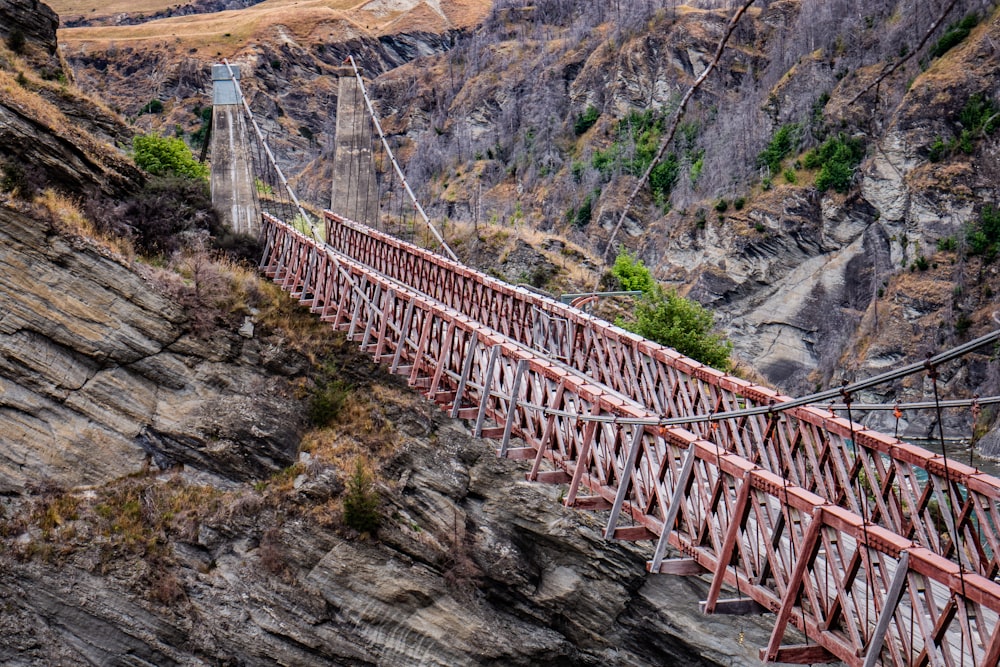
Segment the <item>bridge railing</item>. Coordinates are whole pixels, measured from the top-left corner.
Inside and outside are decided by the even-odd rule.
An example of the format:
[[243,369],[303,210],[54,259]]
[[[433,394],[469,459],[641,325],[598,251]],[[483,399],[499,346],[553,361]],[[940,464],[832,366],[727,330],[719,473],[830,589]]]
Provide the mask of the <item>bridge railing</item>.
[[[755,603],[778,614],[776,626],[763,656],[770,661],[827,661],[833,656],[850,664],[961,664],[995,664],[1000,654],[1000,633],[991,633],[1000,618],[1000,585],[979,574],[969,572],[902,536],[873,524],[706,438],[680,427],[658,427],[654,411],[508,339],[493,328],[354,260],[345,258],[270,217],[265,217],[263,271],[327,322],[361,345],[362,349],[459,416],[474,420],[477,434],[499,438],[501,454],[532,461],[529,479],[569,484],[568,504],[610,511],[606,535],[624,539],[659,539],[654,560],[658,572],[715,573],[706,604],[709,611]],[[782,646],[789,623],[807,636],[807,645]],[[738,590],[737,599],[720,599],[723,583]],[[682,559],[664,559],[667,543],[687,556]]]
[[[1000,479],[815,407],[801,407],[688,426],[693,432],[869,520],[914,540],[941,555],[989,578],[1000,572]],[[779,405],[792,399],[770,389],[721,372],[576,309],[502,281],[327,211],[328,242],[338,251],[437,300],[527,346],[564,363],[644,405],[661,417],[719,413]]]

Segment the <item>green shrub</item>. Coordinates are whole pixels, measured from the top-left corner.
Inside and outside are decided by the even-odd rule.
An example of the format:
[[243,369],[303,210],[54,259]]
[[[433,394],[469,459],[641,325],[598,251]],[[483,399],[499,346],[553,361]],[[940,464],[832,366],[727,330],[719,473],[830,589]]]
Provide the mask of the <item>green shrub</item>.
[[789,123],[781,126],[769,143],[766,149],[758,155],[757,162],[758,166],[767,166],[772,173],[778,173],[780,169],[780,162],[798,145],[800,134],[800,125],[796,123]]
[[971,12],[960,20],[948,26],[945,32],[931,47],[928,52],[929,58],[935,58],[939,57],[963,41],[970,33],[972,29],[978,25],[980,18],[977,13]]
[[378,510],[380,501],[378,494],[374,487],[374,482],[365,462],[360,458],[356,458],[353,472],[347,481],[343,502],[343,518],[345,525],[361,533],[375,534],[379,525],[380,519]]
[[968,245],[968,251],[970,255],[981,256],[987,262],[992,261],[1000,251],[1000,208],[987,204],[981,212],[979,220],[967,228],[966,240]]
[[582,228],[588,225],[592,219],[592,209],[595,193],[588,193],[581,204],[580,207],[575,210],[575,217],[572,223],[578,228]]
[[738,211],[743,209],[746,203],[746,198],[741,196],[734,200],[733,207],[734,205],[734,209]]
[[953,236],[949,236],[938,239],[936,244],[938,251],[952,251],[956,250],[957,246],[957,239]]
[[578,137],[588,131],[597,121],[602,113],[593,105],[589,105],[584,112],[577,116],[574,122],[574,132]]
[[164,107],[162,101],[154,98],[148,102],[140,109],[139,113],[140,115],[149,113],[154,114],[163,113]]
[[717,334],[711,333],[714,318],[710,311],[693,301],[683,298],[673,291],[665,292],[641,261],[622,249],[618,256],[612,270],[624,290],[638,289],[645,293],[635,308],[635,319],[626,321],[620,317],[617,325],[656,342],[673,348],[679,352],[708,365],[724,370],[729,368],[732,345]]
[[935,163],[940,161],[948,154],[949,149],[947,144],[942,137],[937,137],[928,148],[928,160]]
[[334,422],[343,410],[352,391],[351,385],[343,379],[331,377],[330,369],[324,369],[317,381],[316,386],[309,403],[308,415],[312,424],[318,427],[325,427]]
[[673,187],[676,183],[680,170],[680,166],[677,157],[674,153],[669,153],[653,168],[650,174],[649,181],[654,200],[658,205],[663,205],[667,202]]
[[197,161],[183,140],[177,138],[161,137],[154,135],[140,135],[133,138],[133,156],[137,165],[154,175],[172,175],[189,178],[200,179],[208,179],[209,170],[207,166]]
[[785,179],[787,183],[791,184],[795,184],[797,182],[797,178],[796,174],[794,170],[789,168],[785,170],[783,174]]
[[621,289],[629,291],[638,290],[647,295],[656,289],[656,282],[651,273],[641,260],[635,257],[626,249],[621,247],[612,268],[612,273],[617,279]]
[[720,213],[723,213],[727,211],[729,205],[727,199],[719,199],[714,206],[715,210]]
[[863,141],[841,134],[836,137],[829,139],[820,146],[806,154],[804,161],[806,168],[820,168],[816,178],[816,186],[818,190],[825,191],[831,188],[842,193],[849,189],[856,167],[864,156],[865,148]]

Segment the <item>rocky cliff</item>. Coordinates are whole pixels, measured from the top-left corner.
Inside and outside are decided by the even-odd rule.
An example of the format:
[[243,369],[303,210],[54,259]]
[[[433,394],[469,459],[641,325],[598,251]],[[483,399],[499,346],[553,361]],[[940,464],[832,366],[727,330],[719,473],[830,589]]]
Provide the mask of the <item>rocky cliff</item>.
[[[128,134],[124,124],[100,106],[12,58],[0,66],[0,74],[15,79],[0,103],[3,191],[0,195],[0,597],[0,663],[12,665],[308,665],[751,664],[767,634],[766,621],[700,617],[697,604],[708,584],[698,578],[645,577],[646,547],[602,541],[599,518],[566,509],[559,504],[560,489],[527,484],[518,464],[497,460],[491,444],[471,438],[468,430],[351,352],[350,346],[240,268],[211,260],[195,237],[174,257],[143,258],[85,218],[88,203],[108,207],[99,217],[117,214],[116,198],[134,197],[146,178],[106,140]],[[355,460],[375,474],[381,520],[377,535],[359,535],[343,518]],[[325,427],[306,427],[325,382],[339,408]]]
[[[790,0],[752,7],[733,35],[718,68],[694,97],[668,155],[669,195],[644,190],[615,240],[610,238],[639,168],[684,90],[710,61],[730,13],[718,1],[659,7],[638,3],[612,10],[600,2],[497,2],[478,28],[444,34],[384,32],[377,41],[346,29],[259,34],[233,53],[247,65],[246,85],[300,194],[322,206],[327,203],[335,86],[327,73],[353,52],[371,75],[377,105],[427,209],[440,220],[478,227],[465,257],[509,278],[567,292],[593,288],[605,245],[622,243],[651,266],[660,279],[712,308],[744,364],[787,393],[802,394],[916,359],[994,328],[996,262],[970,252],[965,238],[997,201],[997,12],[993,2],[966,0],[940,8],[904,0],[826,2]],[[204,54],[182,54],[183,44],[150,51],[138,40],[118,40],[111,51],[79,36],[68,49],[75,71],[88,88],[109,90],[121,107],[136,109],[146,101],[128,98],[134,78],[150,81],[168,109],[163,117],[140,117],[139,126],[197,128],[190,108],[207,97]],[[834,140],[857,143],[862,154],[841,187],[817,186],[821,168],[807,165],[809,153]],[[967,367],[948,370],[950,397],[996,394],[997,363],[988,349]],[[495,254],[490,236],[512,233],[535,245],[533,266],[505,266],[521,242]],[[974,425],[969,412],[947,416],[951,435],[965,437],[990,429],[996,413],[986,410]],[[896,384],[866,398],[874,400],[924,400],[921,382]],[[933,418],[908,414],[899,432],[918,438],[930,434]],[[794,138],[775,162],[762,159],[784,127]],[[895,429],[883,416],[871,415],[870,424]],[[898,63],[892,74],[874,86],[877,77]],[[588,271],[560,270],[569,262]]]

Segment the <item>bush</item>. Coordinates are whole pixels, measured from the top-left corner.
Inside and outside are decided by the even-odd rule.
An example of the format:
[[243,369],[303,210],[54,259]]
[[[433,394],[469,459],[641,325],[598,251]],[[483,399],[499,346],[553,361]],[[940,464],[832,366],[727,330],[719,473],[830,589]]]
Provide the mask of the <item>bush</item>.
[[622,247],[619,252],[611,271],[617,280],[621,290],[631,291],[636,290],[641,291],[645,294],[651,293],[656,287],[656,282],[651,273],[641,260],[633,256],[629,251]]
[[343,500],[343,518],[345,525],[361,533],[375,534],[380,522],[378,510],[380,499],[374,487],[372,476],[362,458],[356,458],[354,467],[354,471],[348,479]]
[[677,157],[673,152],[665,156],[651,171],[649,179],[650,186],[655,202],[661,206],[666,203],[675,184],[679,175],[680,167]]
[[617,325],[653,341],[670,347],[696,360],[719,369],[729,370],[732,345],[717,334],[711,333],[714,318],[710,311],[693,301],[683,298],[673,291],[665,292],[641,261],[622,249],[616,260],[612,271],[624,290],[643,290],[644,296],[637,305],[634,320],[628,321],[619,318]]
[[781,126],[775,134],[765,150],[758,155],[757,162],[758,166],[767,166],[772,173],[778,173],[781,161],[798,145],[800,134],[800,125],[796,123],[789,123]]
[[981,211],[979,221],[969,226],[966,237],[969,255],[981,256],[987,262],[992,261],[1000,251],[1000,209],[988,204]]
[[328,426],[339,416],[346,404],[352,390],[351,385],[345,380],[324,375],[318,380],[316,389],[313,394],[310,402],[308,414],[310,420],[315,426],[322,427]]
[[728,209],[729,205],[727,199],[721,199],[717,201],[714,207],[718,213],[725,213]]
[[682,354],[713,367],[723,370],[729,370],[732,345],[720,335],[711,333],[714,319],[712,313],[697,303],[679,296],[673,291],[665,292],[658,285],[653,293],[646,296],[638,304],[635,313],[636,321],[624,324],[624,327],[648,339],[673,348]]
[[979,22],[979,15],[974,12],[968,14],[959,21],[950,25],[942,36],[931,47],[928,52],[929,58],[935,58],[939,57],[960,43],[969,35],[971,31]]
[[7,45],[10,50],[17,54],[23,54],[26,46],[26,38],[23,32],[20,28],[14,28],[9,34],[7,38]]
[[158,99],[154,98],[142,107],[139,112],[140,115],[148,113],[155,114],[162,113],[164,109],[163,103]]
[[597,121],[602,113],[593,105],[589,105],[584,112],[577,116],[574,122],[574,132],[578,137],[588,131]]
[[197,161],[182,139],[163,137],[153,135],[140,135],[133,139],[133,156],[137,165],[154,175],[169,175],[197,179],[207,179],[209,172],[207,166]]
[[860,139],[850,138],[842,134],[830,139],[820,146],[807,154],[804,159],[804,163],[807,168],[819,168],[815,183],[818,190],[825,191],[832,188],[838,192],[844,193],[848,190],[853,179],[855,169],[864,156],[865,150],[864,142]]

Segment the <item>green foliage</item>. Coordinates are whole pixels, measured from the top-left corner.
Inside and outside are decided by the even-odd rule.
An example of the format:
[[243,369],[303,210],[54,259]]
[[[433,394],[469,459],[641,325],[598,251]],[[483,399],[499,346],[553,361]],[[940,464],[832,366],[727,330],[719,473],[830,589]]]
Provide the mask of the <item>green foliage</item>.
[[937,136],[928,148],[928,159],[932,162],[938,162],[959,150],[966,154],[972,154],[975,147],[975,140],[985,135],[992,134],[1000,125],[1000,111],[991,99],[982,93],[976,93],[969,98],[959,113],[958,122],[960,127],[958,135],[949,141]]
[[864,142],[860,139],[850,138],[842,133],[828,140],[820,146],[807,154],[804,159],[804,163],[807,168],[820,168],[816,180],[816,187],[821,191],[825,191],[831,188],[842,193],[849,189],[856,167],[864,156],[865,150]]
[[717,201],[714,207],[718,213],[724,213],[728,210],[729,202],[725,199],[721,199]]
[[698,151],[693,157],[695,158],[691,164],[689,173],[691,182],[692,184],[696,184],[703,169],[704,163],[704,151]]
[[767,166],[772,173],[778,173],[780,169],[780,163],[791,151],[797,147],[801,134],[801,126],[796,123],[790,123],[781,126],[769,143],[766,149],[758,155],[757,162],[758,166]]
[[579,208],[575,209],[572,222],[578,228],[583,228],[591,222],[592,218],[592,213],[593,201],[600,193],[599,189],[587,195]]
[[955,251],[957,247],[957,239],[953,236],[939,238],[936,244],[938,251]]
[[339,416],[352,392],[352,388],[349,382],[340,377],[337,369],[328,363],[321,368],[318,376],[315,380],[315,386],[309,403],[308,414],[311,423],[318,427],[326,427],[333,423]]
[[746,198],[741,196],[734,200],[733,207],[734,205],[734,209],[738,211],[743,209],[746,203]]
[[945,32],[931,47],[928,52],[929,58],[935,58],[939,57],[963,41],[978,24],[980,19],[979,15],[975,12],[971,12],[960,20],[948,26]]
[[378,494],[374,487],[374,481],[363,459],[356,458],[353,472],[347,481],[343,502],[343,518],[345,525],[361,533],[375,534],[379,525],[380,519],[378,510],[380,501]]
[[658,285],[653,294],[647,296],[638,303],[635,311],[636,321],[624,323],[624,327],[646,338],[675,349],[685,355],[710,366],[724,370],[729,370],[732,345],[718,334],[711,334],[714,316],[698,303],[684,298],[671,291],[665,293]]
[[677,180],[680,170],[680,166],[677,157],[674,153],[669,153],[654,167],[650,174],[649,183],[654,199],[658,205],[662,205],[666,204],[671,191]]
[[198,162],[182,139],[175,138],[161,137],[153,135],[140,135],[133,138],[134,159],[137,165],[154,175],[173,175],[181,177],[197,179],[207,179],[209,172],[207,166]]
[[787,183],[791,184],[795,184],[797,182],[797,178],[796,174],[794,170],[789,168],[784,171],[783,175]]
[[981,256],[985,261],[990,262],[1000,253],[1000,208],[988,204],[981,211],[979,220],[967,228],[966,239],[968,246],[969,255]]
[[651,273],[641,260],[635,257],[622,246],[612,268],[612,273],[617,279],[621,289],[630,291],[638,290],[648,295],[657,289],[657,284]]
[[928,148],[928,160],[935,163],[941,161],[950,152],[948,144],[941,137],[937,137]]
[[578,136],[582,135],[595,125],[601,114],[601,113],[595,106],[589,105],[584,112],[578,115],[574,122],[574,133]]
[[642,262],[623,249],[616,259],[612,271],[624,290],[642,290],[645,296],[637,304],[634,320],[628,321],[619,318],[617,324],[648,339],[673,348],[679,352],[708,365],[724,370],[729,368],[732,345],[717,334],[711,334],[714,316],[698,303],[681,297],[673,291],[665,292]]
[[139,110],[139,115],[150,113],[153,114],[163,113],[164,107],[162,101],[154,98],[148,102]]

